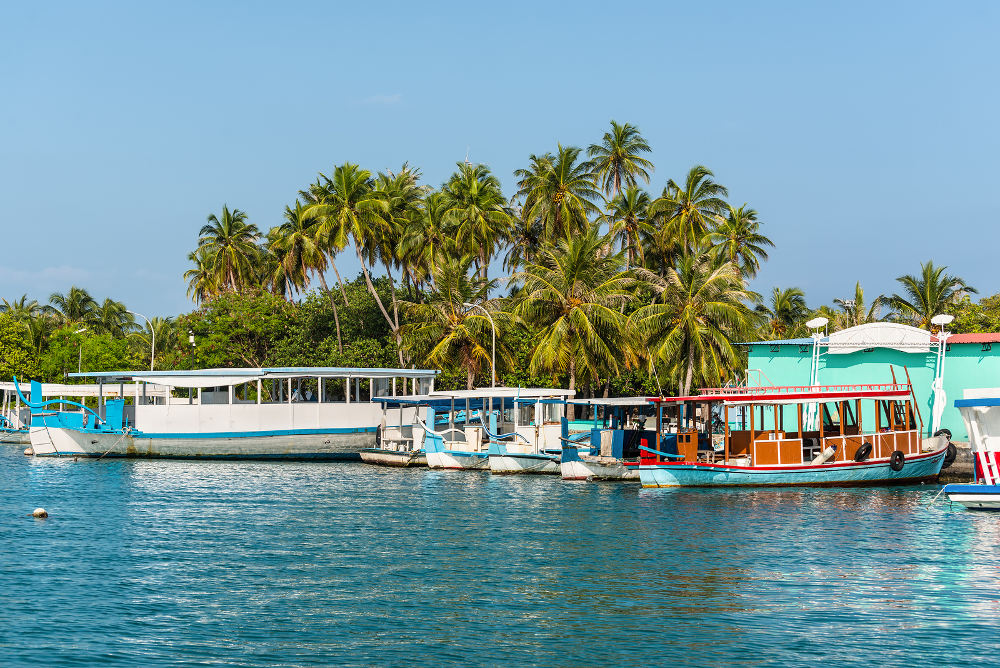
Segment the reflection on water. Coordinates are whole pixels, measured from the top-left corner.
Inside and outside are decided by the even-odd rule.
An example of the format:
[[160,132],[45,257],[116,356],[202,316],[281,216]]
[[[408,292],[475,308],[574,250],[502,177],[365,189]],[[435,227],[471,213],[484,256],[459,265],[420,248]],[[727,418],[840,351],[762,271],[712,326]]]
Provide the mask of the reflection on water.
[[[388,664],[786,664],[811,662],[903,665],[993,663],[1000,584],[1000,516],[949,510],[947,503],[929,506],[937,486],[880,490],[643,490],[634,485],[565,484],[553,477],[502,477],[481,473],[380,469],[362,465],[231,462],[32,460],[10,449],[0,452],[0,571],[5,599],[0,614],[0,660],[4,665],[173,664],[217,661],[245,665]],[[52,517],[42,522],[25,516],[36,506],[46,506]]]

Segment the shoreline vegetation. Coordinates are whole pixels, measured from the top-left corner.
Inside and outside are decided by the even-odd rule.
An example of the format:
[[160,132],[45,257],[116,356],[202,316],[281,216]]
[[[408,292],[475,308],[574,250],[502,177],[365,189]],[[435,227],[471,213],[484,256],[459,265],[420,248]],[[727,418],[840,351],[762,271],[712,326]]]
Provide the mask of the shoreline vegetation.
[[[499,180],[485,164],[457,163],[453,174],[438,189],[422,183],[420,170],[405,163],[398,171],[372,172],[346,161],[302,188],[279,221],[264,232],[243,210],[224,206],[201,227],[184,276],[196,308],[189,313],[146,320],[110,298],[99,302],[80,286],[50,296],[46,305],[26,296],[0,301],[0,376],[66,383],[67,372],[148,368],[154,337],[156,369],[249,366],[414,366],[441,369],[440,388],[461,388],[490,383],[492,321],[496,327],[497,384],[569,387],[584,396],[684,393],[737,380],[746,364],[739,342],[809,335],[804,322],[822,314],[834,330],[883,319],[929,328],[934,314],[955,314],[951,332],[1000,331],[1000,294],[973,302],[974,287],[928,260],[916,273],[897,277],[898,293],[871,297],[856,283],[853,297],[811,309],[799,287],[784,287],[761,296],[747,287],[775,247],[765,233],[765,217],[746,203],[736,205],[708,167],[696,165],[679,179],[653,184],[651,148],[635,125],[613,122],[600,140],[585,149],[558,144],[552,152],[529,155],[526,166],[515,171],[516,192],[504,194]],[[336,264],[345,252],[355,255],[362,269],[358,276],[345,280]],[[490,276],[499,259],[506,275]]]

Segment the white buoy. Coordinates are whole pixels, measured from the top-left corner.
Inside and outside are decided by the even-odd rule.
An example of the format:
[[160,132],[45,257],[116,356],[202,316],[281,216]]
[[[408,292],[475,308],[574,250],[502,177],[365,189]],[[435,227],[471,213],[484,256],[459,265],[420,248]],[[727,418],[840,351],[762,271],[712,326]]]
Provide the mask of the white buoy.
[[29,447],[24,450],[23,454],[26,456],[32,456],[34,453],[32,448],[30,447]]
[[32,516],[36,518],[47,518],[49,513],[43,508],[37,508],[33,511]]

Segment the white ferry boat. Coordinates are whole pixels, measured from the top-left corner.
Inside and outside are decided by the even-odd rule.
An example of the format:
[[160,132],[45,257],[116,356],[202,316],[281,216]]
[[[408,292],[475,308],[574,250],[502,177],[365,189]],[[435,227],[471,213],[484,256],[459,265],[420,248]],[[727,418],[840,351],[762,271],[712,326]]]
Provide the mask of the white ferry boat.
[[[383,412],[371,397],[430,393],[437,372],[429,370],[319,367],[210,369],[190,371],[128,371],[69,374],[73,377],[96,379],[98,386],[134,384],[134,395],[109,399],[100,390],[93,407],[66,399],[30,402],[21,394],[19,399],[31,408],[30,440],[35,456],[230,458],[259,459],[356,459],[362,449],[373,445]],[[412,410],[402,410],[404,423],[413,422]],[[40,384],[32,383],[32,397],[41,397]]]

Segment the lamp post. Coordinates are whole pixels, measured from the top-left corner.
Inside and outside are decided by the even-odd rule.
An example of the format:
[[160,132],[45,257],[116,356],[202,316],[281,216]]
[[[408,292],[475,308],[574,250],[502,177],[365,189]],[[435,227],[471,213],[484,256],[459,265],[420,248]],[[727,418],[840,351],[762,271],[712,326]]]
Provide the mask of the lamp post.
[[139,313],[127,309],[127,313],[143,318],[149,327],[151,335],[151,359],[150,370],[154,370],[155,354],[155,331],[151,322],[147,317]]
[[[78,373],[81,373],[82,367],[82,339],[78,346]],[[78,335],[87,331],[87,327],[82,327],[73,333]]]
[[478,308],[483,311],[491,325],[492,331],[492,346],[491,369],[491,386],[496,388],[496,372],[495,363],[496,341],[496,330],[494,321],[488,311],[481,305],[469,303],[463,303],[463,306],[470,309],[474,308]]

